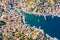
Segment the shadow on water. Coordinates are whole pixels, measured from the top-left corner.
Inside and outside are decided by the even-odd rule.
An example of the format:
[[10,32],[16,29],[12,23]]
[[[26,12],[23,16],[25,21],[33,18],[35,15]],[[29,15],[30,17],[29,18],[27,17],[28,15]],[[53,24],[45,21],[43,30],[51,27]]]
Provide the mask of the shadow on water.
[[[26,18],[27,24],[30,24],[30,26],[36,26],[38,29],[40,25],[41,27],[44,31],[44,32],[53,37],[56,37],[60,39],[60,17],[54,16],[53,20],[52,17],[52,15],[46,16],[46,20],[45,21],[44,16],[37,16],[32,14],[28,14],[26,13],[24,14]],[[39,19],[39,23],[38,21]]]

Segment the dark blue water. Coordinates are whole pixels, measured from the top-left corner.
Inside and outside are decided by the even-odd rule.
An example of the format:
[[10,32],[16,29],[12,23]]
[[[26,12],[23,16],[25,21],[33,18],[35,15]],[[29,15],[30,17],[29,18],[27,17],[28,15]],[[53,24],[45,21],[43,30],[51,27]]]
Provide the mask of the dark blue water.
[[[52,15],[46,16],[46,20],[45,21],[44,16],[37,16],[32,14],[28,14],[24,13],[24,14],[26,18],[27,24],[30,24],[30,26],[36,26],[38,29],[40,25],[41,27],[44,31],[44,32],[53,37],[58,37],[56,38],[60,39],[60,17],[55,16],[52,20]],[[39,18],[39,23],[38,21]]]

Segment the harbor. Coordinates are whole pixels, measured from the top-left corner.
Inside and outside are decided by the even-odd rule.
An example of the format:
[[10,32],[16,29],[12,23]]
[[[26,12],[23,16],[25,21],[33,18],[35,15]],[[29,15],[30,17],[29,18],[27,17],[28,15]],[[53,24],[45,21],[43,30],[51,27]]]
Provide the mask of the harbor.
[[60,0],[0,0],[0,40],[60,40],[60,30],[59,32],[60,26]]
[[[44,31],[46,33],[53,37],[55,37],[60,38],[59,34],[60,36],[59,28],[60,30],[60,23],[59,25],[60,21],[60,17],[54,16],[54,18],[52,18],[52,15],[46,16],[46,21],[44,17],[45,16],[39,15],[41,16],[37,16],[32,14],[24,13],[26,18],[26,23],[29,24],[31,25],[29,26],[36,26],[34,27],[39,28],[40,25],[41,27]],[[38,21],[39,19],[39,23]],[[27,17],[28,16],[30,17]]]

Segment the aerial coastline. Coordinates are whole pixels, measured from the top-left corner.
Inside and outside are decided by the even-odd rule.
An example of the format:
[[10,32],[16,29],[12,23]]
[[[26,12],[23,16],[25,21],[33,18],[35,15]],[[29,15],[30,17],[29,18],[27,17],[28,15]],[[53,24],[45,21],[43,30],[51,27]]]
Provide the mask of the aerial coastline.
[[[46,0],[47,1],[43,3],[45,4],[41,4],[41,1],[40,0],[36,1],[36,0],[31,1],[33,0],[28,1],[30,0],[26,1],[28,0],[24,1],[24,0],[21,1],[20,1],[22,9],[21,7],[21,9],[27,12],[34,13],[32,14],[36,14],[40,15],[38,14],[43,15],[47,15],[47,14],[55,16],[53,15],[57,15],[56,16],[60,15],[60,1],[57,0],[56,2],[58,3],[53,2],[55,1],[48,0],[50,1]],[[49,2],[50,4],[52,6],[49,6]],[[17,6],[18,6],[18,5],[17,4]],[[22,7],[22,5],[23,5],[23,6]],[[41,5],[41,6],[40,7],[40,5]]]
[[[32,14],[37,14],[37,15],[53,15],[53,16],[57,16],[60,17],[60,1],[59,0],[56,1],[56,4],[55,1],[52,0],[52,1],[51,0],[47,0],[44,2],[44,1],[38,0],[38,1],[35,0],[32,1],[32,0],[19,0],[19,1],[14,1],[13,6],[18,9],[21,10],[25,11],[25,12],[30,12],[30,15],[32,13]],[[11,8],[11,6],[7,4],[9,4],[9,1],[5,1],[6,2],[6,4],[1,3],[2,6],[4,6],[6,10],[6,7],[10,7]],[[43,2],[41,3],[41,2]],[[42,3],[44,3],[42,4]],[[50,3],[50,4],[49,4]],[[7,6],[6,5],[7,5]],[[20,5],[20,6],[19,6]],[[49,6],[50,5],[50,6]]]
[[[57,3],[56,3],[57,5],[54,5],[54,3],[53,2],[51,7],[47,7],[48,5],[47,5],[50,1],[47,1],[47,3],[46,2],[42,5],[42,7],[41,6],[39,6],[40,4],[39,4],[41,1],[38,0],[38,1],[34,0],[32,1],[32,0],[29,0],[27,1],[27,0],[20,0],[18,1],[16,0],[14,3],[9,3],[10,1],[7,1],[6,0],[3,2],[3,0],[2,0],[2,2],[0,1],[0,5],[1,7],[0,7],[0,21],[3,21],[7,23],[5,25],[1,26],[0,32],[2,34],[2,37],[0,36],[3,40],[9,40],[9,39],[12,39],[12,40],[59,40],[56,38],[55,37],[52,37],[45,33],[44,33],[44,30],[43,29],[39,29],[34,27],[29,26],[25,23],[25,18],[24,15],[23,15],[22,10],[23,12],[30,13],[30,14],[35,14],[35,15],[43,15],[45,18],[47,15],[53,15],[53,16],[57,16],[60,17],[60,4],[59,3],[60,3],[60,1],[57,1]],[[19,5],[21,5],[19,6]],[[55,7],[55,6],[57,6]],[[12,1],[13,2],[13,1]],[[51,1],[52,2],[52,1]],[[55,8],[56,8],[56,9]],[[46,18],[45,19],[46,19]]]
[[[7,23],[5,24],[2,26],[1,25],[0,33],[2,33],[2,39],[5,40],[10,40],[8,39],[17,40],[58,40],[58,39],[50,37],[51,36],[45,35],[45,34],[43,30],[42,29],[38,29],[34,27],[31,27],[25,24],[22,20],[25,20],[21,18],[23,18],[23,15],[21,14],[18,16],[17,14],[19,13],[13,12],[9,13],[7,13],[3,14],[0,18],[0,22],[3,21]],[[1,34],[0,36],[1,38]],[[19,18],[19,16],[20,16],[20,17]],[[1,29],[2,29],[2,30],[1,31]]]

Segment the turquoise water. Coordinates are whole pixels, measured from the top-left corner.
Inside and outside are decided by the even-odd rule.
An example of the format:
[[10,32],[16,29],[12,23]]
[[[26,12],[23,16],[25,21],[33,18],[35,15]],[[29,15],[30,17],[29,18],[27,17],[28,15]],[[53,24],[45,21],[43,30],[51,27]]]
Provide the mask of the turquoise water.
[[[36,28],[39,28],[40,25],[41,27],[44,31],[44,32],[53,37],[58,37],[56,38],[60,39],[60,17],[55,16],[52,20],[52,15],[46,16],[46,20],[45,21],[44,16],[40,16],[36,15],[38,16],[32,14],[28,14],[24,12],[24,14],[26,18],[25,17],[27,24],[30,24],[30,26],[36,26]],[[39,23],[38,21],[39,18]]]

